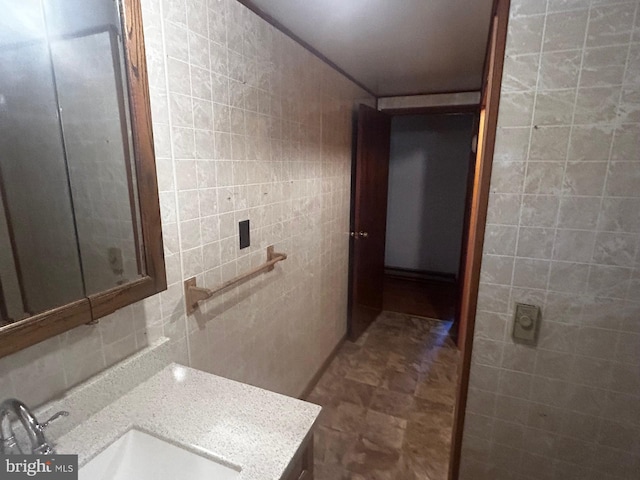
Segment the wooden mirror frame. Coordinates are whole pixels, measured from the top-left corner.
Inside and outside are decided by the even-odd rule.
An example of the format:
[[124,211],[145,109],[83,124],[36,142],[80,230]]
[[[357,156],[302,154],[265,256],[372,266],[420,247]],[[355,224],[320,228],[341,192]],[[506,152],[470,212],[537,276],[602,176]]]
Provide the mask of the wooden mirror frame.
[[0,358],[67,331],[80,325],[93,322],[121,308],[167,289],[160,215],[150,103],[140,0],[121,0],[121,19],[123,30],[124,55],[126,67],[135,169],[136,174],[142,243],[140,251],[145,264],[145,276],[125,284],[38,314],[6,326],[0,329]]

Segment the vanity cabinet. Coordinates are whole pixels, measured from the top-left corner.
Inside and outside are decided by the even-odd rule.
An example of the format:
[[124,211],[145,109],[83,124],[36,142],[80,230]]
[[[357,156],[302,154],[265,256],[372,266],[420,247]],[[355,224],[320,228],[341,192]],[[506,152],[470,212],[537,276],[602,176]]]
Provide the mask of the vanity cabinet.
[[311,432],[292,461],[293,467],[289,473],[282,477],[282,480],[313,480],[314,477],[313,472],[313,467],[314,463],[313,458],[313,449],[314,445],[313,440],[313,435]]
[[[35,412],[43,418],[61,409],[73,411],[67,422],[68,429],[59,437],[50,432],[58,454],[78,454],[78,467],[89,473],[101,468],[100,456],[125,437],[132,439],[127,445],[142,453],[106,458],[110,462],[125,468],[137,468],[149,458],[156,459],[162,443],[169,444],[188,455],[199,454],[214,463],[223,458],[230,478],[238,480],[313,480],[313,429],[321,412],[320,406],[173,363],[114,400],[106,399],[107,405],[98,405],[95,400],[111,393],[117,396],[129,384],[129,378],[140,379],[140,375],[147,375],[151,364],[173,355],[168,341],[140,353],[92,379],[90,383],[49,405],[44,412]],[[180,478],[189,479],[196,478],[195,473],[185,471]],[[172,455],[183,455],[174,450],[161,456],[165,460]],[[197,462],[186,461],[194,468]],[[143,477],[128,475],[127,479]],[[95,479],[95,474],[83,478]]]

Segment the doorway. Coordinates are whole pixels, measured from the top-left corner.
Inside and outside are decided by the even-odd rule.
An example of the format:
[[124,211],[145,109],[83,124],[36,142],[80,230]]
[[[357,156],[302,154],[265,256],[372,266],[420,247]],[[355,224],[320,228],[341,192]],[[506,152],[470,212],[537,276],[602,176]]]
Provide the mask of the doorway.
[[472,138],[477,128],[476,111],[422,113],[415,115],[388,114],[361,105],[358,119],[353,207],[354,228],[352,232],[352,285],[350,334],[352,341],[343,344],[307,399],[323,406],[326,410],[316,429],[316,479],[323,480],[346,478],[385,478],[400,480],[424,478],[445,480],[448,475],[461,355],[451,336],[451,328],[456,315],[466,208],[473,168]]
[[361,104],[357,120],[356,157],[354,163],[351,246],[349,338],[355,342],[383,310],[447,322],[450,335],[455,342],[458,336],[466,246],[474,181],[476,155],[474,141],[477,137],[479,118],[478,105],[465,105],[440,108],[391,110],[387,113]]
[[413,115],[396,115],[392,117],[389,162],[383,303],[383,310],[449,322],[452,332],[456,332],[460,268],[467,206],[470,195],[469,174],[473,167],[472,140],[475,134],[476,114],[471,112],[453,112]]
[[[390,142],[382,142],[380,132],[391,131],[390,116],[369,107],[360,106],[353,186],[352,242],[350,275],[349,336],[353,342],[345,344],[344,350],[361,348],[349,363],[359,369],[353,377],[390,368],[405,374],[426,387],[412,389],[414,400],[404,399],[413,406],[406,414],[416,419],[423,418],[440,410],[444,412],[446,428],[433,431],[434,421],[419,422],[411,429],[409,421],[397,425],[404,436],[396,455],[413,455],[419,470],[430,478],[456,480],[459,475],[460,461],[473,341],[473,335],[486,219],[505,50],[509,5],[509,0],[495,3],[480,104],[475,107],[478,114],[476,126],[477,138],[468,178],[468,200],[465,214],[459,274],[457,349],[446,348],[452,344],[439,328],[429,327],[415,343],[405,334],[414,323],[411,317],[396,319],[398,323],[390,325],[383,310],[385,254],[380,254],[380,243],[385,251],[384,241],[367,242],[372,238],[368,231],[379,230],[382,223],[386,234],[387,204],[379,200],[388,196],[388,177]],[[441,469],[442,465],[425,465],[429,458],[435,458],[429,447],[435,445],[446,452],[449,468]],[[416,434],[435,433],[439,439],[420,438],[420,452],[410,449],[411,430]],[[443,357],[457,356],[455,374],[436,359]],[[380,360],[375,348],[377,344],[390,350],[388,356]],[[429,397],[426,404],[415,398],[420,391]],[[369,332],[386,331],[368,339]],[[435,346],[438,355],[432,355],[429,349]],[[391,469],[404,468],[404,464],[395,464]],[[453,393],[453,405],[445,400]],[[405,348],[412,344],[408,355]],[[421,405],[429,409],[423,412]]]
[[[475,161],[472,144],[478,125],[476,108],[459,112],[421,112],[415,115],[387,114],[362,105],[359,114],[353,209],[352,256],[350,342],[345,344],[309,398],[329,407],[337,415],[354,416],[362,420],[358,436],[346,431],[343,437],[335,438],[335,431],[344,431],[345,425],[330,418],[320,424],[318,436],[328,449],[345,448],[347,453],[340,458],[341,467],[327,453],[319,463],[319,479],[334,478],[342,467],[371,479],[393,471],[397,478],[428,478],[443,480],[448,476],[461,357],[453,336],[457,323],[461,272]],[[378,430],[385,431],[384,438],[373,434]]]

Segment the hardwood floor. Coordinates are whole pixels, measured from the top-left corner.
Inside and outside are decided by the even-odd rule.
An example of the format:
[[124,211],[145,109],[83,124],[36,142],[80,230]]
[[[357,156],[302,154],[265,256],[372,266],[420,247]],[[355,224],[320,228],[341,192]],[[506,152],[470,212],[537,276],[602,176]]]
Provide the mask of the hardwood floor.
[[456,282],[451,282],[432,280],[423,280],[405,279],[397,276],[385,275],[384,290],[383,310],[448,321],[452,321],[455,315],[457,286]]

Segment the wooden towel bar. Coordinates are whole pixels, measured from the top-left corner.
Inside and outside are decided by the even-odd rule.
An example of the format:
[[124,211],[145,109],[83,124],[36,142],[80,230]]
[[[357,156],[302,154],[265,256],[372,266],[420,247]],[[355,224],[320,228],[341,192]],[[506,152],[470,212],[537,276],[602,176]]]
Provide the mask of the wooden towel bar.
[[287,259],[287,255],[283,253],[276,253],[273,246],[267,247],[267,261],[261,265],[238,276],[225,282],[216,288],[209,289],[196,286],[196,278],[192,277],[184,282],[184,286],[186,305],[188,315],[192,314],[197,310],[198,302],[205,300],[222,291],[232,286],[242,282],[264,271],[272,271],[276,263]]

